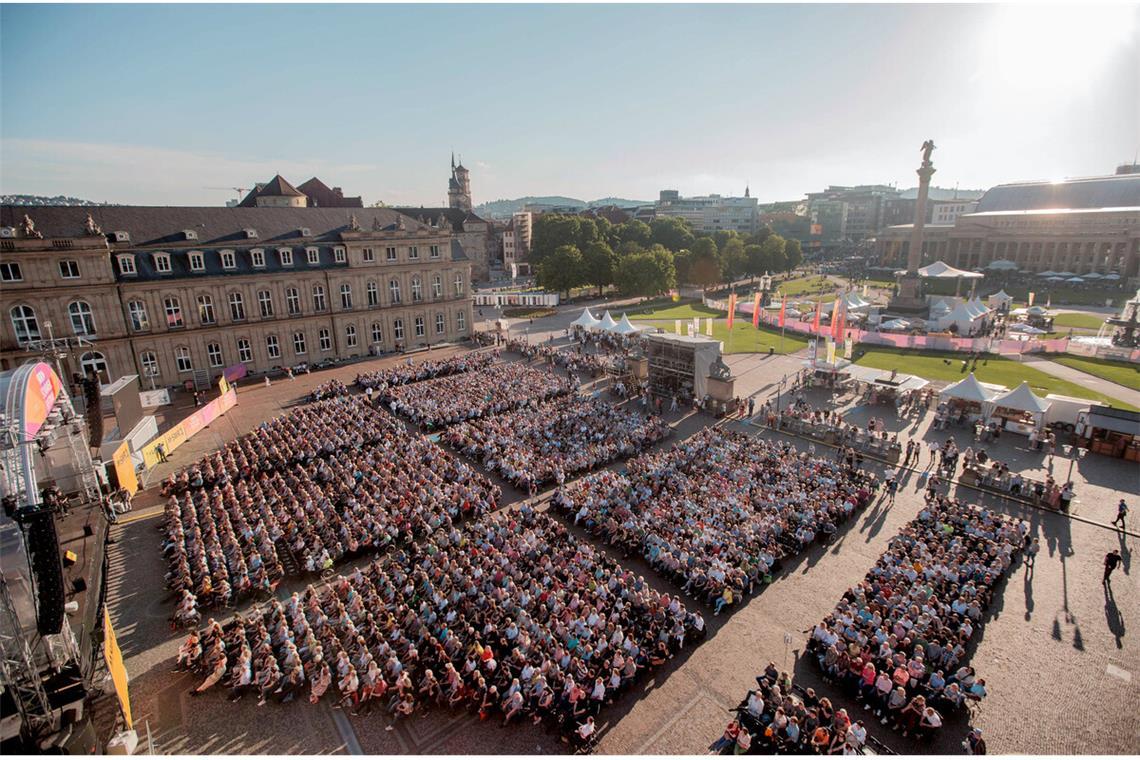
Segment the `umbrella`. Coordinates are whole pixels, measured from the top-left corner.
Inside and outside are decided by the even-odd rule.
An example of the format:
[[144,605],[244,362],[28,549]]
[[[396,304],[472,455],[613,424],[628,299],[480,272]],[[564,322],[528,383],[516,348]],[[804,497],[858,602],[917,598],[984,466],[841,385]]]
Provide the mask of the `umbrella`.
[[1073,276],[1066,279],[1065,278],[1065,282],[1074,283],[1083,283],[1084,279],[1079,276]]
[[1054,271],[1050,270],[1046,270],[1046,271],[1038,273],[1037,276],[1046,278],[1050,277],[1054,277],[1058,275],[1058,273]]
[[1065,278],[1057,275],[1046,278],[1049,282],[1060,282],[1065,280]]
[[1025,324],[1019,323],[1012,325],[1008,328],[1010,332],[1018,332],[1031,335],[1035,335],[1046,334],[1047,331]]
[[1057,275],[1064,278],[1072,277],[1076,276],[1076,273],[1069,271],[1064,271],[1057,273]]
[[1017,265],[1014,261],[1002,259],[998,259],[989,263],[985,268],[991,270],[1004,270],[1009,271],[1018,269]]
[[906,320],[898,319],[893,319],[881,325],[881,329],[892,330],[901,330],[909,328],[910,324]]
[[1110,273],[1103,276],[1103,280],[1110,280],[1115,281],[1120,279],[1119,275],[1114,273]]
[[1086,280],[1101,279],[1103,276],[1096,272],[1090,272],[1081,276]]

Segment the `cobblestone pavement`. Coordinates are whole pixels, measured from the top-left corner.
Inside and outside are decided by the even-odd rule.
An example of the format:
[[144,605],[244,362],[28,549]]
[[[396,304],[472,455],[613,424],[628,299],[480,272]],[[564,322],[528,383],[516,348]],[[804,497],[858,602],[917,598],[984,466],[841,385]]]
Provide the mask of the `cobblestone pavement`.
[[[1032,572],[1015,565],[988,618],[971,662],[990,687],[990,696],[977,708],[971,722],[984,729],[991,753],[1140,753],[1140,645],[1132,628],[1140,628],[1140,575],[1132,573],[1132,551],[1140,540],[1106,528],[961,488],[961,496],[1028,519],[1045,546]],[[504,729],[465,713],[438,711],[386,730],[388,720],[379,714],[361,717],[343,715],[324,704],[257,707],[251,697],[231,706],[219,690],[191,699],[195,676],[171,673],[181,635],[166,624],[172,607],[160,581],[167,568],[159,555],[158,521],[143,506],[112,531],[108,601],[131,676],[131,696],[136,723],[150,726],[158,751],[166,753],[510,753],[562,753],[564,746],[540,728],[520,725]],[[833,546],[816,548],[788,566],[770,588],[717,619],[706,609],[710,635],[696,648],[683,653],[602,715],[601,753],[703,753],[768,660],[794,672],[801,685],[814,687],[860,715],[862,710],[821,682],[812,663],[799,659],[808,628],[829,612],[844,590],[863,576],[898,529],[915,516],[921,505],[921,472],[903,473],[903,487],[893,506],[874,505],[845,527]],[[242,387],[239,405],[222,420],[171,456],[171,468],[184,466],[212,448],[279,412],[331,376],[350,382],[362,365],[351,365],[272,385]],[[1140,507],[1135,467],[1093,455],[1077,462],[1078,514],[1106,523],[1121,492]],[[803,358],[734,356],[727,359],[739,379],[738,394],[767,397],[785,373],[797,371]],[[883,741],[899,751],[959,753],[966,723],[952,719],[934,744],[921,747],[885,731],[876,732]],[[994,455],[1038,472],[1048,467],[1039,454],[1009,443],[1006,436]],[[1102,556],[1113,547],[1121,550],[1125,560],[1109,594],[1100,583]],[[708,416],[690,414],[670,416],[676,435],[663,446],[713,422]],[[637,558],[622,561],[660,589],[670,588]],[[904,432],[921,437],[947,435],[907,421]],[[757,435],[775,436],[739,421],[723,422]],[[849,413],[887,416],[881,410],[854,410]],[[506,488],[504,502],[519,499],[517,491]],[[294,581],[278,590],[283,595],[302,585]],[[1055,467],[1069,466],[1058,456]]]

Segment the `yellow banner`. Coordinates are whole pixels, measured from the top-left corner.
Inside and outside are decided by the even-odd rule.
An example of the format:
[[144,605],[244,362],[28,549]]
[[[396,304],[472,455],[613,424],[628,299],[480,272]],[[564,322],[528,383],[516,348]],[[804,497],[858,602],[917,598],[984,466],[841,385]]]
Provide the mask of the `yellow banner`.
[[230,387],[228,382],[224,375],[219,378],[218,386],[220,393],[223,396],[229,391]]
[[138,492],[139,486],[134,465],[127,442],[123,441],[113,454],[112,459],[113,466],[119,486],[127,490],[132,496]]
[[827,353],[827,363],[834,366],[836,357],[836,345],[834,341],[829,338],[826,343]]
[[117,641],[108,612],[104,607],[104,652],[105,660],[112,678],[116,693],[119,699],[127,728],[132,730],[133,724],[129,699],[128,687],[129,679],[123,661],[122,654]]

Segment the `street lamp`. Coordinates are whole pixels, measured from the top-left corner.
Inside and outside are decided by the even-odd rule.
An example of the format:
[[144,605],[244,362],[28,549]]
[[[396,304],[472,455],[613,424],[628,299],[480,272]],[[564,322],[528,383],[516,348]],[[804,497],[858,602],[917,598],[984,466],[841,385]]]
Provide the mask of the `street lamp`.
[[787,379],[786,373],[777,384],[777,391],[776,408],[777,420],[779,419],[780,409],[780,403],[782,390],[786,383]]

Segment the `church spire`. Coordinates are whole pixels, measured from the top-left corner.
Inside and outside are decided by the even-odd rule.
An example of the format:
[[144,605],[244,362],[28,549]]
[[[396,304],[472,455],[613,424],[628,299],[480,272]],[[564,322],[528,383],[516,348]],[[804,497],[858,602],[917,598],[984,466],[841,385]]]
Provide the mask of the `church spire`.
[[746,187],[744,195],[745,199],[750,197],[750,190],[749,185],[750,184],[746,183]]

